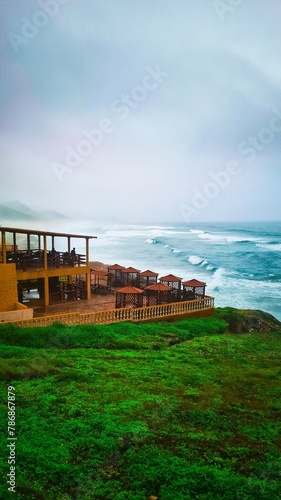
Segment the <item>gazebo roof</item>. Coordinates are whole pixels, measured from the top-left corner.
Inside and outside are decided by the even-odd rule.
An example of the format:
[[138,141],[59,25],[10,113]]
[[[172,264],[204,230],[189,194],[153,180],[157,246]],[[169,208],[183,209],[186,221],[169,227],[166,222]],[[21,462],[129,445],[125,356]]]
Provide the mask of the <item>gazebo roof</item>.
[[131,285],[127,285],[129,286],[126,286],[117,290],[116,289],[116,293],[129,294],[143,294],[144,292],[145,291]]
[[127,267],[129,268],[124,268],[122,269],[122,273],[138,273],[141,271],[132,267]]
[[179,282],[183,279],[181,278],[180,278],[171,274],[168,275],[160,278],[161,281],[172,282]]
[[170,291],[172,290],[171,287],[168,286],[161,283],[157,283],[152,285],[151,285],[147,287],[146,286],[146,290],[161,291]]
[[97,270],[91,269],[91,274],[95,276],[97,276],[104,277],[108,275],[109,273],[104,270]]
[[125,269],[125,267],[118,264],[115,264],[111,266],[108,266],[108,270],[121,270]]
[[153,272],[149,270],[147,270],[142,272],[141,271],[140,276],[149,277],[158,277],[158,273]]
[[196,287],[200,287],[207,286],[205,282],[202,282],[196,279],[191,279],[193,280],[186,281],[182,283],[183,286]]

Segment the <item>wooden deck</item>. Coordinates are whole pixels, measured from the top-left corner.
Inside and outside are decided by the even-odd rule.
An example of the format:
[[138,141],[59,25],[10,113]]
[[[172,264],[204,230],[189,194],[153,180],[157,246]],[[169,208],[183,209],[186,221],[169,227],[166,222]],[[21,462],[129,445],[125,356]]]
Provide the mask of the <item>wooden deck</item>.
[[214,297],[205,297],[205,298],[191,301],[177,302],[161,305],[136,308],[125,308],[99,311],[81,314],[76,312],[71,313],[40,317],[27,320],[15,321],[15,324],[22,327],[51,326],[55,322],[60,322],[67,325],[86,324],[109,324],[119,322],[137,322],[156,321],[168,319],[177,319],[182,317],[195,316],[208,316],[214,313]]

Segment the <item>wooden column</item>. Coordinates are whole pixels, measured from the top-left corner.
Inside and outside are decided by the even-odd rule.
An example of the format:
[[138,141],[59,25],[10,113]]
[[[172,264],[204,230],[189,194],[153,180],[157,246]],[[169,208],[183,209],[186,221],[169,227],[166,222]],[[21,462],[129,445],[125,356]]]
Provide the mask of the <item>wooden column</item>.
[[90,300],[91,298],[91,274],[92,273],[88,272],[86,274],[86,292],[87,300]]
[[2,235],[2,260],[3,264],[5,264],[7,263],[6,250],[6,235],[5,231],[1,231]]
[[49,279],[47,275],[44,279],[44,303],[45,307],[48,306],[49,306]]
[[[49,305],[49,281],[48,276],[45,276],[44,279],[44,305],[47,306]],[[48,268],[47,255],[47,237],[45,234],[43,237],[43,243],[44,249],[43,247],[44,255],[44,269],[46,272]]]
[[30,235],[28,232],[27,237],[27,254],[30,255]]
[[47,270],[47,241],[47,237],[45,234],[43,237],[43,243],[44,259],[44,270]]
[[86,238],[86,264],[88,267],[89,263],[89,238]]
[[13,252],[16,253],[16,234],[14,231],[13,236]]

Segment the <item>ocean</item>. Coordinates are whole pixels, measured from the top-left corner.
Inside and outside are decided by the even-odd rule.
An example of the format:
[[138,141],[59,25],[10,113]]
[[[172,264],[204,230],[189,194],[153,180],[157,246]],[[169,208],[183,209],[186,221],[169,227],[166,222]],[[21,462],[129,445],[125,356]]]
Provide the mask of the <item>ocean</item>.
[[[97,239],[90,240],[90,260],[103,262],[110,265],[117,263],[126,266],[132,266],[143,271],[148,269],[159,273],[159,277],[172,273],[186,280],[194,278],[207,283],[206,294],[215,297],[215,305],[247,309],[259,309],[270,313],[281,321],[281,222],[227,223],[215,223],[133,224],[98,224],[93,220],[81,220],[73,223],[55,221],[41,224],[39,229],[77,234],[97,235]],[[70,243],[76,247],[76,253],[85,253],[84,240],[76,239]],[[66,245],[64,238],[56,238],[56,250],[65,251]],[[39,224],[34,224],[37,229]]]
[[254,223],[195,223],[188,225],[184,223],[167,224],[109,225],[97,225],[87,222],[87,227],[80,224],[74,228],[84,234],[92,234],[97,236],[98,240],[91,240],[90,251],[90,260],[98,260],[108,264],[117,263],[126,266],[132,266],[143,271],[149,269],[159,273],[159,277],[172,273],[186,280],[194,278],[207,283],[206,293],[215,297],[216,306],[228,306],[246,309],[259,309],[270,313],[281,321],[281,222],[256,222]]

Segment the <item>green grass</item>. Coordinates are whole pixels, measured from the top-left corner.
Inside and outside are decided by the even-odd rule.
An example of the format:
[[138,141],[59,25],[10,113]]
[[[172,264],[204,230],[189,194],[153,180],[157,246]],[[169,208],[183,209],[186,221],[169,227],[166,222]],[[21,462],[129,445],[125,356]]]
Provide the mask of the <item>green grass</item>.
[[[276,500],[281,497],[281,422],[280,418],[281,402],[281,331],[234,334],[227,332],[227,325],[220,310],[219,317],[137,325],[123,323],[107,326],[94,325],[69,327],[58,324],[45,328],[20,329],[12,325],[0,325],[0,338],[2,359],[0,369],[2,411],[0,421],[2,450],[7,449],[7,387],[12,384],[16,389],[17,467],[17,498],[56,500],[83,499],[145,500],[152,494],[160,500],[188,499],[211,500]],[[8,498],[5,485],[8,466],[5,458],[1,463],[1,498]]]

